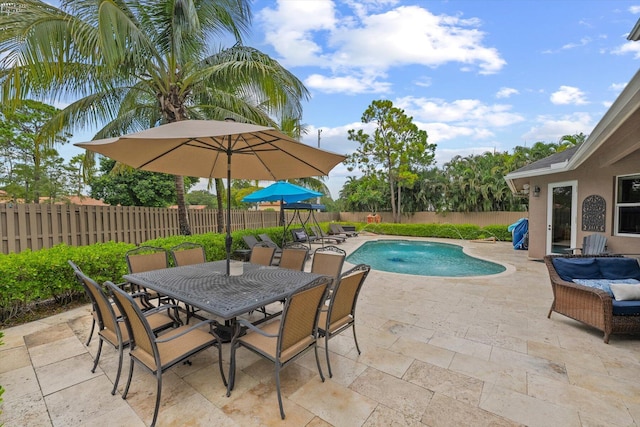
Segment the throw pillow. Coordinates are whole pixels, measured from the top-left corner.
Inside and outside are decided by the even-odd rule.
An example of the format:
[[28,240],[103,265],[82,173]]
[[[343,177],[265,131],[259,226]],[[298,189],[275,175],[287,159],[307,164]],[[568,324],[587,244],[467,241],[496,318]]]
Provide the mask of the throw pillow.
[[305,232],[303,231],[297,231],[295,233],[297,240],[305,241],[307,240],[307,236]]
[[610,286],[612,293],[613,291],[614,296],[617,301],[640,300],[640,285],[634,284],[611,283]]

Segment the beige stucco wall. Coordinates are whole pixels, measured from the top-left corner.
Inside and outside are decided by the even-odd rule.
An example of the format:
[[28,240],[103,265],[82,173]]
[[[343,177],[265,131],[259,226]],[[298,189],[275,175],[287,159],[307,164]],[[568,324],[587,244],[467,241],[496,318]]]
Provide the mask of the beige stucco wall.
[[568,181],[577,180],[577,229],[576,246],[580,246],[584,236],[593,232],[582,232],[582,203],[586,197],[594,194],[603,197],[606,202],[605,236],[608,240],[608,251],[616,253],[629,253],[640,254],[640,237],[628,237],[614,236],[615,180],[617,175],[634,174],[640,173],[640,150],[633,152],[622,159],[609,165],[612,149],[610,145],[605,144],[574,171],[534,177],[518,181],[529,182],[531,190],[538,185],[541,190],[539,197],[530,196],[529,221],[530,236],[529,245],[529,257],[537,259],[542,258],[546,253],[547,223],[547,210],[548,184]]

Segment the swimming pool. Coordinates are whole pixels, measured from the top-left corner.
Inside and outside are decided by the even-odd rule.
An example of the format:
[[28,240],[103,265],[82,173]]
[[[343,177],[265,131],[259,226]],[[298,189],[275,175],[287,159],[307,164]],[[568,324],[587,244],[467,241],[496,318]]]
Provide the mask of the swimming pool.
[[419,241],[397,240],[379,240],[366,242],[346,258],[348,262],[355,264],[366,263],[376,270],[414,275],[460,277],[499,274],[507,269],[502,265],[472,257],[464,253],[461,246],[443,243]]

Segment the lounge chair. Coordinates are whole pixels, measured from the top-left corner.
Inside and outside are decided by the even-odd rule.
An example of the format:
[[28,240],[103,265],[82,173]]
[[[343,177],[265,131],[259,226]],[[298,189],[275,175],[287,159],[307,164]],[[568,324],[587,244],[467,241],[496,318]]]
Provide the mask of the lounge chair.
[[242,236],[244,243],[247,245],[248,249],[252,249],[253,247],[254,246],[259,243],[259,241],[255,236],[251,235],[246,235]]
[[346,236],[342,237],[343,236],[335,236],[326,234],[320,227],[316,226],[310,226],[312,232],[311,237],[313,237],[317,240],[321,240],[323,242],[334,242],[337,244],[343,243],[346,239]]
[[358,354],[361,354],[356,336],[355,327],[355,312],[358,296],[362,286],[370,270],[370,266],[363,264],[359,264],[342,275],[330,295],[328,306],[324,307],[321,311],[318,323],[318,328],[320,336],[325,338],[325,348],[327,365],[330,379],[332,376],[329,354],[329,348],[328,341],[335,336],[352,327],[354,340]]
[[285,418],[280,388],[280,371],[286,366],[297,359],[311,349],[315,351],[316,361],[320,378],[324,383],[324,376],[319,362],[317,346],[318,333],[317,329],[319,312],[325,301],[328,282],[327,278],[322,278],[312,286],[292,293],[285,298],[285,303],[281,317],[271,322],[263,324],[258,327],[243,319],[238,319],[239,325],[247,328],[247,334],[241,337],[234,337],[231,343],[230,374],[227,392],[228,397],[234,388],[236,368],[236,352],[239,347],[244,347],[274,363],[277,394],[281,418]]
[[[170,368],[188,359],[199,352],[213,346],[218,348],[218,361],[220,373],[223,383],[227,385],[226,379],[223,371],[222,360],[221,343],[213,328],[216,323],[214,320],[206,320],[191,326],[181,326],[157,337],[153,333],[149,322],[129,295],[111,282],[104,283],[112,293],[115,301],[124,316],[128,333],[131,338],[130,347],[130,368],[127,382],[121,398],[126,399],[132,379],[135,364],[139,364],[154,375],[157,381],[156,401],[151,426],[155,426],[157,420],[160,403],[162,387],[162,374]],[[210,326],[208,332],[201,328],[206,325]]]
[[330,235],[335,235],[347,237],[357,237],[358,233],[354,231],[346,231],[341,224],[334,223],[330,223],[329,226],[330,229],[329,232]]

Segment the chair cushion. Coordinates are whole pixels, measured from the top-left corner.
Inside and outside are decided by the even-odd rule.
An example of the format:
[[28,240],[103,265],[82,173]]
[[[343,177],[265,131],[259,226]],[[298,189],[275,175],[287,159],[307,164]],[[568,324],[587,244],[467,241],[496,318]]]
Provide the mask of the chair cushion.
[[559,257],[557,258],[553,258],[553,263],[557,273],[563,280],[571,282],[574,279],[598,279],[602,278],[598,264],[596,262],[595,258],[563,258]]
[[638,284],[624,283],[611,283],[610,287],[615,299],[618,301],[636,300],[640,300],[640,287]]
[[610,285],[623,283],[626,284],[640,284],[640,282],[634,279],[574,279],[573,282],[581,285],[603,290],[608,293],[612,298],[614,295]]
[[609,258],[597,258],[596,260],[603,278],[614,279],[624,279],[629,278],[640,279],[640,266],[635,258],[615,257],[611,257]]
[[614,299],[612,302],[613,308],[612,306],[612,311],[613,315],[640,315],[640,301],[636,300],[630,301],[618,301]]
[[307,236],[306,232],[302,231],[296,231],[295,234],[297,240],[301,240],[303,241],[307,240]]

